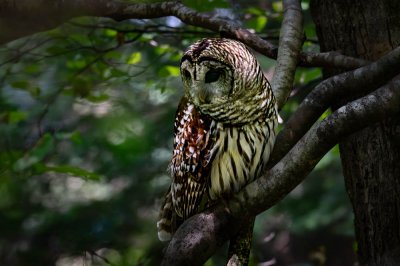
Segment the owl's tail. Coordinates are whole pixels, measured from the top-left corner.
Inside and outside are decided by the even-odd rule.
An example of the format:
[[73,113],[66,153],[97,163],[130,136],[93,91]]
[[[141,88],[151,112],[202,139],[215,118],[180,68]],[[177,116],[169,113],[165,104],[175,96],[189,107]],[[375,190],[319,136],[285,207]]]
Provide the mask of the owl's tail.
[[160,210],[159,219],[157,223],[158,235],[159,240],[162,241],[167,241],[171,240],[173,234],[176,229],[176,225],[175,221],[173,208],[172,197],[171,187],[170,187],[167,192],[166,197],[165,195],[165,200]]

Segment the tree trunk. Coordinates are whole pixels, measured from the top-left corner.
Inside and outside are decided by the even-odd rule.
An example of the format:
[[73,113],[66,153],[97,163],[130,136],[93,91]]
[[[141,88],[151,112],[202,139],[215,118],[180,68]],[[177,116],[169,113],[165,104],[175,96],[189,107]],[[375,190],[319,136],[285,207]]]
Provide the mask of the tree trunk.
[[[394,114],[394,117],[353,134],[340,143],[340,151],[343,167],[347,192],[352,203],[355,217],[355,232],[358,245],[358,258],[360,265],[400,265],[400,114]],[[400,44],[400,1],[396,0],[339,0],[335,1],[327,0],[316,0],[311,2],[311,9],[322,51],[328,51],[335,50],[351,56],[359,57],[374,61]],[[356,98],[358,95],[352,95],[345,99],[338,99],[337,106]],[[324,75],[328,76],[341,71],[336,69],[334,70],[324,70]]]

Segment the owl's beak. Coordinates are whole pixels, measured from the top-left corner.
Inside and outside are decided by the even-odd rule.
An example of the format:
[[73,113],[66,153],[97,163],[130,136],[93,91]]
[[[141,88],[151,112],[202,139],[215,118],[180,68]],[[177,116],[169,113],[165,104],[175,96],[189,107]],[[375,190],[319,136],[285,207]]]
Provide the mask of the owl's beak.
[[210,103],[210,96],[211,96],[209,92],[208,93],[207,89],[203,88],[199,90],[198,95],[199,102],[202,104]]
[[211,96],[212,96],[210,92],[206,87],[205,89],[204,83],[200,81],[199,80],[194,93],[196,94],[195,97],[196,98],[197,98],[200,104],[207,104],[211,102]]

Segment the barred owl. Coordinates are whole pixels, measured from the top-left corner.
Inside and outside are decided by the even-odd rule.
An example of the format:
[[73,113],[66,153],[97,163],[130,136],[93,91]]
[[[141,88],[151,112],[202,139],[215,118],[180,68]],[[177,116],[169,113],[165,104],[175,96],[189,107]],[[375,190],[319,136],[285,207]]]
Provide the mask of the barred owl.
[[180,67],[184,90],[184,95],[180,102],[176,115],[174,131],[174,147],[172,159],[169,167],[172,178],[172,182],[160,212],[160,219],[157,224],[159,239],[163,241],[169,240],[179,224],[186,219],[199,211],[199,206],[208,201],[214,201],[220,198],[227,197],[238,191],[262,173],[270,154],[275,138],[275,129],[277,125],[277,109],[274,96],[270,86],[253,54],[240,42],[228,39],[213,38],[200,40],[189,47],[182,58]]

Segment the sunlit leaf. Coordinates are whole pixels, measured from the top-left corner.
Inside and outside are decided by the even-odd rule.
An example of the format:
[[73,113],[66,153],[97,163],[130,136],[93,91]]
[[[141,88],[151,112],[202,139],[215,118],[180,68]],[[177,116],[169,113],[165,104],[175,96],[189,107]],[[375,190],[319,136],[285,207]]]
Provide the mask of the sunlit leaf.
[[178,77],[180,74],[180,68],[176,66],[167,65],[167,66],[162,67],[159,71],[159,75],[162,77]]
[[283,8],[282,1],[276,1],[272,3],[272,7],[275,12],[282,12],[283,10]]
[[332,113],[330,109],[329,109],[325,110],[325,111],[319,118],[320,122],[321,121],[326,118],[326,117]]
[[106,36],[110,37],[114,37],[116,36],[118,32],[112,29],[105,29],[104,32]]
[[160,45],[155,48],[155,52],[160,55],[163,55],[168,52],[171,51],[171,47],[168,45]]
[[258,7],[251,7],[246,10],[247,11],[246,13],[258,16],[264,15],[265,11],[262,8]]
[[267,17],[265,16],[258,16],[252,19],[247,22],[247,26],[250,28],[252,28],[258,32],[262,30],[265,26],[267,23]]
[[129,57],[127,61],[127,64],[136,64],[140,62],[142,57],[141,58],[141,53],[139,52],[135,52],[133,53],[129,56]]

